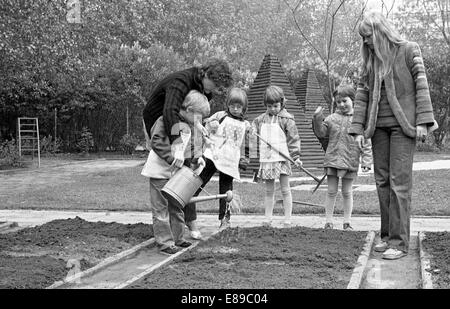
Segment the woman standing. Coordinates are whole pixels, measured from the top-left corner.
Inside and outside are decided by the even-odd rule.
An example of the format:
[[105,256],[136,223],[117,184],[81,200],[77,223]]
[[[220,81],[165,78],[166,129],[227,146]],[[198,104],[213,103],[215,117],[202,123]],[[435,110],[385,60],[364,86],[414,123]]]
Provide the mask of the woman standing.
[[381,221],[380,241],[375,247],[375,251],[382,252],[385,259],[397,259],[407,255],[409,247],[413,157],[417,141],[425,141],[426,136],[435,128],[435,124],[427,80],[421,52],[417,43],[404,40],[385,17],[381,13],[373,12],[366,15],[359,26],[359,33],[363,39],[361,47],[362,62],[362,73],[356,94],[354,115],[349,134],[353,135],[360,148],[365,139],[371,138],[373,153],[375,178],[380,207]]

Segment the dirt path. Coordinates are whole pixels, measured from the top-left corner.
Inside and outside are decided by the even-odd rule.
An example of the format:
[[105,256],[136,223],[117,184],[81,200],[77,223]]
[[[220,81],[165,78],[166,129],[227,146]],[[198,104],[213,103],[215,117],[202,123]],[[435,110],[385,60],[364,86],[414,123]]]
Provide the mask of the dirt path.
[[84,175],[97,172],[108,171],[137,166],[144,163],[142,160],[91,160],[89,161],[75,162],[57,166],[46,167],[38,169],[29,169],[21,171],[8,171],[0,173],[0,196],[3,191],[6,192],[17,191],[22,192],[30,187],[36,188],[43,187],[47,187],[58,184],[74,182],[73,176],[78,175]]

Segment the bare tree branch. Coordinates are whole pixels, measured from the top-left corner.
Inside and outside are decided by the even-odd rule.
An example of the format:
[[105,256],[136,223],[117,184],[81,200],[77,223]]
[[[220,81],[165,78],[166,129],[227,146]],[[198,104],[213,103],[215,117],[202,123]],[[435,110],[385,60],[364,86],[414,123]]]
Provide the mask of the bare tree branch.
[[323,56],[319,50],[316,47],[308,38],[304,33],[301,28],[298,22],[296,15],[297,10],[300,5],[302,1],[299,1],[296,6],[295,8],[292,8],[288,2],[287,0],[283,0],[291,12],[293,16],[294,22],[298,31],[299,31],[301,35],[305,40],[317,54],[321,60],[325,63],[327,63],[326,62]]
[[339,5],[333,13],[332,15],[332,19],[330,32],[328,48],[327,53],[327,61],[329,61],[330,57],[332,44],[334,35],[334,31],[335,19],[336,15],[341,8],[345,1],[346,0],[341,0],[340,4]]
[[448,26],[448,25],[446,27],[446,23],[448,24],[448,12],[449,14],[448,5],[448,1],[445,1],[445,7],[442,7],[441,5],[441,1],[438,1],[438,7],[440,11],[442,22],[442,33],[447,44],[448,45],[450,46],[450,39],[449,39],[447,34],[446,29]]
[[438,23],[435,18],[433,18],[424,0],[422,0],[422,5],[424,8],[426,12],[428,17],[431,19],[432,23],[436,25],[436,26],[443,35],[445,41],[450,47],[450,40],[447,35],[445,27],[445,20],[444,15],[443,8],[441,8],[440,3],[441,2],[437,1],[440,12],[442,17],[443,27],[441,27]]
[[393,9],[395,4],[395,0],[393,0],[391,7],[389,10],[387,8],[387,12],[386,17],[390,16],[389,15]]

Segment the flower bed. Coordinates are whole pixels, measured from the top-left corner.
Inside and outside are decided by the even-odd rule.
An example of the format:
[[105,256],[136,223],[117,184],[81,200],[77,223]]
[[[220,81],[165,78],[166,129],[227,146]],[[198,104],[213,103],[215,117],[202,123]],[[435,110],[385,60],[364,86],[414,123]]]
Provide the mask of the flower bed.
[[425,238],[422,243],[426,252],[430,255],[430,271],[432,275],[433,288],[440,289],[450,289],[450,232],[427,232]]
[[60,280],[64,279],[69,272],[68,264],[79,267],[78,271],[82,271],[95,265],[106,258],[128,249],[152,237],[153,233],[152,226],[147,224],[127,224],[96,222],[89,222],[77,217],[73,219],[55,220],[40,226],[25,229],[12,233],[0,234],[0,288],[45,288]]
[[365,243],[366,232],[314,229],[302,227],[295,227],[284,229],[261,227],[252,228],[234,228],[225,230],[199,245],[190,251],[178,257],[171,263],[158,269],[129,288],[170,289],[273,289],[324,289],[342,289],[347,287],[354,268]]

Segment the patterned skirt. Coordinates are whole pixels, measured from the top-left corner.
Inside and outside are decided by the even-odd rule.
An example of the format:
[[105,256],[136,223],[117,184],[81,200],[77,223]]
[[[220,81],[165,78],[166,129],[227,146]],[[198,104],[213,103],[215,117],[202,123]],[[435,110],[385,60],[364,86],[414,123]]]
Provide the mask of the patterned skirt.
[[262,162],[261,161],[259,170],[257,176],[258,179],[266,180],[269,179],[279,179],[280,175],[288,175],[288,176],[292,175],[292,171],[291,167],[290,162],[286,161],[280,161],[278,162]]

